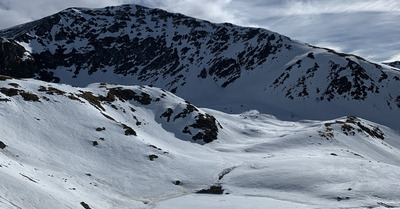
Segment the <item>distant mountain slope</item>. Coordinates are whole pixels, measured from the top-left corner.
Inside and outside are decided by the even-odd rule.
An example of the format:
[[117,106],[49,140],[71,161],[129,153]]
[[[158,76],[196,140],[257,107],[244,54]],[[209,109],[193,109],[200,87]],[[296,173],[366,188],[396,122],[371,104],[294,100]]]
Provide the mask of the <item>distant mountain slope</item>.
[[[0,35],[12,43],[19,43],[26,48],[26,52],[18,51],[18,55],[22,60],[24,54],[28,54],[33,58],[14,62],[31,63],[26,67],[14,64],[11,66],[21,66],[11,71],[0,65],[0,73],[20,77],[34,77],[49,81],[85,86],[94,82],[107,82],[123,84],[150,84],[171,91],[199,106],[214,108],[228,112],[241,112],[252,109],[257,109],[264,113],[269,113],[285,119],[329,119],[349,115],[359,116],[400,130],[400,126],[397,122],[400,111],[400,71],[379,64],[370,62],[358,56],[340,53],[331,50],[308,45],[264,29],[241,27],[229,24],[216,24],[156,9],[151,9],[136,5],[124,5],[99,9],[71,8],[40,20],[1,31]],[[25,76],[20,76],[21,72],[27,72]]]
[[[162,200],[175,201],[174,208],[181,208],[191,202],[177,201],[173,198],[191,196],[199,200],[195,207],[207,208],[209,202],[200,200],[211,197],[195,193],[221,193],[217,198],[236,197],[246,198],[250,195],[260,198],[284,200],[288,203],[305,205],[301,208],[355,208],[399,205],[400,143],[396,132],[384,126],[357,117],[345,117],[327,121],[305,121],[295,122],[279,120],[272,116],[253,111],[238,115],[228,114],[213,110],[196,108],[179,97],[155,87],[143,86],[129,86],[95,83],[84,89],[63,84],[48,83],[31,79],[21,80],[0,76],[0,179],[0,208],[14,209],[25,208],[152,208],[163,205]],[[247,200],[235,204],[240,208],[252,208],[258,204]],[[287,208],[280,204],[275,208]]]
[[395,61],[393,62],[387,63],[383,63],[385,64],[396,68],[400,69],[400,61]]

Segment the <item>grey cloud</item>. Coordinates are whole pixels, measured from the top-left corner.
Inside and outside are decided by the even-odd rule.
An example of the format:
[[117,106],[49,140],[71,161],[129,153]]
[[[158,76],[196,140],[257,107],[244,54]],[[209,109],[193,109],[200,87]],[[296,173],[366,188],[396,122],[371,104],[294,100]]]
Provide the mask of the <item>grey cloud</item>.
[[23,23],[31,21],[32,19],[26,17],[16,11],[10,10],[8,10],[0,8],[0,28],[5,28],[9,27]]
[[366,0],[362,1],[346,0],[326,1],[328,0],[296,1],[265,1],[257,0],[249,2],[244,0],[234,0],[230,5],[232,12],[236,8],[244,8],[235,13],[236,18],[253,25],[269,29],[288,36],[292,38],[316,45],[338,49],[343,52],[350,53],[354,53],[375,61],[381,61],[392,60],[399,57],[400,51],[400,41],[398,37],[400,33],[399,21],[400,17],[400,1],[388,0]]
[[58,12],[69,7],[84,7],[95,8],[121,4],[122,0],[82,0],[84,1],[76,0],[71,0],[67,1],[63,0],[36,0],[32,1],[20,0],[0,0],[0,4],[2,8],[0,11],[0,29],[10,27],[19,24],[35,20]]
[[240,20],[235,20],[235,18],[231,11],[225,8],[227,8],[231,2],[231,0],[201,0],[203,1],[195,0],[133,0],[129,1],[125,0],[126,3],[133,3],[151,7],[155,7],[164,9],[173,12],[180,13],[194,17],[208,20],[214,22],[220,23],[221,22],[240,22]]

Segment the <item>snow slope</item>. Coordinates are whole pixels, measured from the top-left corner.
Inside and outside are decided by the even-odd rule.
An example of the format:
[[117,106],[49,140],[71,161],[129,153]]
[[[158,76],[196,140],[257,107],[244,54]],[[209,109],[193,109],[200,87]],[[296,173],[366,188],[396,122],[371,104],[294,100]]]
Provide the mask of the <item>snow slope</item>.
[[[1,76],[0,81],[0,172],[0,208],[181,208],[192,207],[194,202],[199,209],[213,206],[230,209],[233,203],[240,208],[360,208],[399,207],[400,144],[398,133],[387,127],[357,117],[344,117],[326,121],[282,121],[271,115],[262,114],[255,110],[239,114],[229,114],[214,110],[196,107],[179,97],[155,87],[145,86],[130,86],[96,83],[85,88],[43,82],[31,79],[19,80]],[[214,188],[213,192],[222,194],[215,196],[196,194],[197,190],[208,193],[208,188]]]
[[[163,10],[146,8],[138,5],[124,5],[99,9],[71,8],[37,21],[0,31],[0,36],[26,47],[26,52],[20,52],[19,56],[22,60],[25,54],[30,54],[33,59],[26,60],[35,63],[36,68],[31,69],[29,64],[25,69],[30,73],[24,77],[35,77],[44,80],[65,83],[83,87],[93,82],[106,82],[122,84],[153,85],[175,93],[201,107],[216,109],[226,112],[239,113],[253,109],[276,116],[281,119],[295,121],[301,119],[326,120],[351,115],[360,117],[400,130],[398,119],[400,112],[400,74],[398,69],[371,62],[355,55],[341,53],[292,40],[285,36],[263,29],[242,27],[229,24],[216,24],[178,14],[169,13]],[[8,71],[0,65],[0,73],[12,75],[22,70]]]

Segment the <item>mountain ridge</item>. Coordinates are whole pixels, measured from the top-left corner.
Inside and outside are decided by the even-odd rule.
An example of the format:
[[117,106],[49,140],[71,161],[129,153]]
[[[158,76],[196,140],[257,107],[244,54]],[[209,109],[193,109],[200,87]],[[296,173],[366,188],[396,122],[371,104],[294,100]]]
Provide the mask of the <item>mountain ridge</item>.
[[[125,5],[100,9],[71,8],[37,21],[5,30],[0,31],[4,44],[21,45],[26,51],[13,56],[13,66],[22,66],[19,71],[27,72],[27,77],[35,77],[43,80],[85,86],[95,82],[104,82],[126,84],[153,85],[170,91],[200,106],[236,113],[256,109],[264,113],[273,114],[284,120],[315,119],[323,120],[352,115],[368,119],[400,130],[396,115],[400,115],[400,74],[398,70],[376,63],[371,62],[355,55],[341,53],[291,40],[287,37],[264,29],[241,27],[226,23],[216,24],[178,14],[169,13],[163,10],[148,8],[136,5]],[[4,66],[0,66],[0,73],[13,76]]]
[[391,62],[386,62],[382,64],[386,64],[386,65],[400,69],[400,61],[395,61]]

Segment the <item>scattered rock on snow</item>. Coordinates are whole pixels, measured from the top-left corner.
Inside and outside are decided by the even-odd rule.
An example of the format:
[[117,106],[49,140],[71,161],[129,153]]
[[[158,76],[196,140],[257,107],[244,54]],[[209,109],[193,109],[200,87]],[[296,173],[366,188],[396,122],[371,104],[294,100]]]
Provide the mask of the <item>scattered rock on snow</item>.
[[0,142],[0,148],[2,149],[6,148],[6,146],[1,140]]
[[86,209],[91,209],[91,207],[87,204],[84,202],[79,203]]
[[99,131],[99,132],[107,129],[104,127],[99,127],[95,129],[97,130],[95,131]]
[[155,161],[153,160],[159,157],[158,156],[154,154],[148,156],[151,161]]
[[218,186],[219,185],[215,186],[212,186],[208,189],[203,189],[196,192],[196,193],[203,194],[223,194],[224,189],[222,189],[222,186]]

